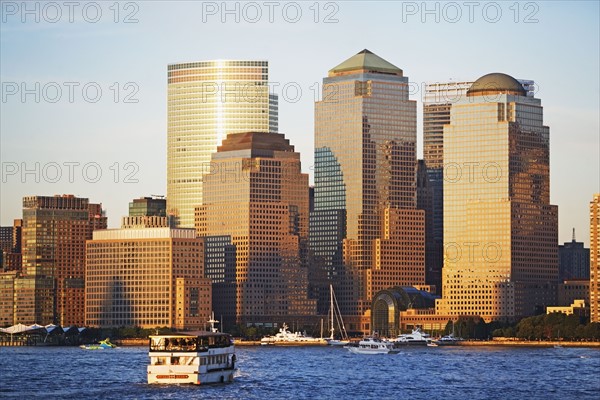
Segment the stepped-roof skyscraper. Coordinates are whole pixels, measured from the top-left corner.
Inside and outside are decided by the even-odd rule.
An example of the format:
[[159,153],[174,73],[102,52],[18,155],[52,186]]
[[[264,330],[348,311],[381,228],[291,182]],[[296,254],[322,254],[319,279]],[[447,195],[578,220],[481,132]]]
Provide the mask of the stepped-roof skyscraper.
[[311,293],[319,298],[319,312],[326,313],[328,289],[322,285],[332,281],[348,328],[353,331],[369,332],[371,300],[375,292],[393,286],[407,286],[424,283],[424,211],[416,209],[416,102],[409,99],[409,81],[401,69],[373,53],[365,49],[330,70],[323,82],[323,98],[315,105],[315,174],[314,207],[310,221],[310,247],[312,260]]

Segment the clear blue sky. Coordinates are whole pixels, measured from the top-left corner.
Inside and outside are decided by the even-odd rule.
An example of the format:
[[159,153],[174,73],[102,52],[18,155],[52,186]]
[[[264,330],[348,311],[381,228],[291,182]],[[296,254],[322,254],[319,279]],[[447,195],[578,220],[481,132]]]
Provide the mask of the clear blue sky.
[[[471,10],[463,2],[427,4],[428,14],[420,2],[351,2],[307,3],[279,2],[271,11],[265,2],[229,4],[226,14],[221,2],[167,2],[150,1],[125,3],[99,2],[102,14],[98,16],[95,3],[81,2],[72,10],[59,1],[59,9],[44,2],[27,4],[31,13],[22,9],[22,2],[3,2],[0,32],[0,72],[2,83],[0,155],[4,174],[0,192],[2,226],[21,216],[21,198],[26,195],[76,194],[104,204],[112,227],[118,226],[132,198],[152,194],[166,194],[166,67],[168,63],[217,59],[267,59],[270,64],[270,80],[281,84],[275,91],[280,95],[279,127],[302,154],[303,169],[312,175],[314,90],[329,69],[366,47],[401,68],[417,88],[430,81],[473,79],[490,72],[504,72],[518,78],[535,79],[544,109],[544,123],[550,127],[551,149],[551,202],[559,206],[559,241],[570,241],[572,227],[576,227],[578,239],[589,242],[588,204],[594,192],[600,192],[599,55],[599,2],[480,2]],[[36,161],[41,164],[39,181],[33,172],[22,177],[23,167],[34,170]],[[419,121],[421,117],[421,90],[411,97],[419,102]],[[421,127],[419,122],[418,155],[422,154]],[[301,87],[302,93],[294,103],[295,87]],[[72,166],[73,177],[69,177],[69,162],[80,163]],[[33,91],[22,99],[22,89]],[[126,96],[138,103],[124,102]],[[287,96],[280,89],[287,84]],[[57,99],[57,86],[63,97]]]

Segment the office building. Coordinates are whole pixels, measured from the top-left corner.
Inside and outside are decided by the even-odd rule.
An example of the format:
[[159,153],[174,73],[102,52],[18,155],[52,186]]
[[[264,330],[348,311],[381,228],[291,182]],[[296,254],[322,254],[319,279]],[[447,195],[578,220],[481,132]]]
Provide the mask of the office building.
[[408,79],[401,69],[367,50],[363,50],[330,70],[328,76],[323,79],[323,99],[317,102],[315,108],[315,174],[314,207],[310,221],[310,245],[313,269],[311,285],[319,300],[319,313],[327,313],[327,285],[332,281],[348,330],[369,333],[371,300],[374,293],[384,287],[424,284],[424,211],[416,209],[416,102],[409,99]]
[[51,323],[82,326],[84,322],[84,301],[85,241],[91,238],[93,229],[106,229],[107,221],[100,204],[90,204],[88,198],[79,198],[72,195],[57,195],[53,196],[31,196],[23,198],[23,218],[22,239],[23,275],[15,280],[15,308],[14,317],[17,322],[28,324],[38,323],[43,325]]
[[203,277],[203,242],[196,237],[195,230],[169,228],[166,217],[154,217],[161,219],[162,223],[145,226],[138,221],[133,225],[126,225],[131,220],[125,219],[121,229],[108,229],[94,232],[93,239],[86,242],[86,264],[85,321],[87,326],[102,327],[138,326],[143,328],[170,327],[178,329],[205,329],[211,310],[211,293],[210,280]]
[[129,203],[129,216],[135,217],[138,216],[155,216],[162,217],[166,216],[166,199],[161,197],[141,197],[143,198],[133,199],[133,201]]
[[[196,224],[199,235],[205,238],[205,244],[212,247],[211,242],[216,241],[214,251],[225,253],[216,257],[224,260],[218,262],[213,259],[211,269],[208,273],[219,282],[230,284],[235,275],[235,298],[226,298],[226,309],[231,310],[235,306],[235,315],[226,314],[222,317],[229,323],[280,324],[298,318],[312,317],[316,314],[315,301],[307,298],[307,261],[308,211],[309,204],[308,175],[301,172],[300,156],[283,134],[259,132],[230,133],[212,156],[213,172],[205,176],[204,189],[204,204],[197,208],[197,219]],[[227,260],[227,252],[231,253],[235,250],[235,274],[230,270],[231,262]],[[215,299],[226,295],[215,293]],[[216,263],[221,265],[217,270]]]
[[[423,102],[423,126],[424,160],[426,172],[426,177],[421,178],[427,180],[430,209],[427,213],[426,234],[426,277],[427,283],[441,289],[441,273],[443,262],[444,225],[443,208],[444,163],[445,164],[443,147],[444,135],[444,125],[450,124],[450,113],[452,105],[466,98],[467,92],[474,82],[470,80],[462,81],[433,82],[426,84]],[[535,84],[533,80],[518,79],[528,97],[534,97]],[[453,167],[449,165],[449,172],[453,173]]]
[[575,236],[575,229],[573,229],[573,234],[572,241],[559,246],[559,281],[570,280],[577,280],[582,279],[589,280],[590,276],[590,249],[584,247],[584,242],[577,242]]
[[195,62],[172,64],[168,66],[167,134],[167,213],[174,216],[177,226],[190,228],[194,228],[194,208],[202,204],[203,176],[211,171],[211,154],[215,152],[227,135],[231,133],[251,131],[260,132],[278,132],[277,96],[269,93],[267,61],[225,60]]
[[594,194],[593,199],[590,203],[590,313],[591,322],[600,322],[600,194]]
[[543,125],[543,111],[540,100],[528,95],[520,82],[505,74],[495,73],[483,76],[473,83],[464,97],[451,106],[450,123],[443,126],[444,192],[444,262],[442,278],[443,299],[437,302],[437,313],[452,316],[465,315],[478,315],[487,321],[498,319],[513,319],[542,312],[546,306],[556,301],[555,287],[558,280],[557,207],[549,204],[549,128]]

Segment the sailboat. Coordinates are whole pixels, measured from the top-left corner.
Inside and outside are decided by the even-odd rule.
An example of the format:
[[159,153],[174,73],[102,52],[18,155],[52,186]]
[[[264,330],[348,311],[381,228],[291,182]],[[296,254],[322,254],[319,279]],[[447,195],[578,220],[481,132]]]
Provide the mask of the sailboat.
[[[325,339],[329,345],[336,346],[345,346],[350,342],[345,328],[340,310],[336,300],[332,284],[330,284],[330,310],[329,314],[330,320],[330,337]],[[335,324],[336,320],[340,329],[341,340],[335,339]]]

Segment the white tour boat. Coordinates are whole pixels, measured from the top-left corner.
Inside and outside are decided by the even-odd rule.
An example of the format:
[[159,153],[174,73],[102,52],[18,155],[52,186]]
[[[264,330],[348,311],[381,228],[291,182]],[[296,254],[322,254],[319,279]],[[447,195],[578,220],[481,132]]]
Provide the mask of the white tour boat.
[[420,328],[412,329],[412,333],[408,334],[401,334],[395,339],[395,343],[399,345],[412,345],[410,346],[416,345],[425,346],[433,342],[430,335],[424,332],[422,332]]
[[288,330],[288,326],[284,323],[277,334],[273,336],[266,336],[261,339],[261,345],[326,345],[327,343],[325,339],[308,336],[303,333],[299,332],[293,332],[293,333]]
[[202,384],[232,382],[234,377],[236,357],[233,339],[231,335],[218,332],[214,327],[214,317],[210,319],[211,331],[184,332],[164,335],[156,335],[150,336],[149,351],[150,363],[147,368],[148,384],[181,384],[185,383]]
[[346,348],[351,352],[357,354],[398,354],[399,350],[394,345],[394,343],[376,338],[372,337],[368,337],[361,340],[358,345],[354,344],[349,344]]

